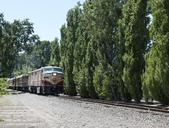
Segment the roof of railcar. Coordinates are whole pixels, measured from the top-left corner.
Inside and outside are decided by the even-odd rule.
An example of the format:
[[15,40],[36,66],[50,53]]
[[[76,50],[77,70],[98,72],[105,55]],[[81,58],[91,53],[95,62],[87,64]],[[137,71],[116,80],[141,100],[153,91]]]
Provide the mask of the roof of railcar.
[[62,67],[52,66],[44,66],[46,67],[42,67],[42,69],[47,68],[60,68]]
[[15,77],[17,78],[19,78],[24,77],[29,75],[27,74],[23,74],[22,75]]
[[15,77],[9,78],[6,80],[9,81],[13,80],[27,76],[28,78],[28,74],[23,74]]
[[10,81],[15,79],[13,76],[12,78],[8,78],[7,81]]
[[62,67],[52,66],[44,66],[46,67],[42,67],[38,69],[34,70],[28,73],[32,73],[37,72],[45,68],[60,68]]

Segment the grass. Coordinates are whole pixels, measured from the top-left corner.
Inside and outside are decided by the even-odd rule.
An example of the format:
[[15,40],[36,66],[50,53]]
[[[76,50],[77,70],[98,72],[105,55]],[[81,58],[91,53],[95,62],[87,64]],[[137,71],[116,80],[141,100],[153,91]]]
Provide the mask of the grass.
[[3,122],[4,120],[0,118],[0,122]]
[[7,83],[7,79],[5,78],[0,78],[0,96],[7,94],[6,93],[6,89],[8,84]]
[[0,89],[0,97],[4,95],[7,95],[7,92],[3,90],[2,92]]

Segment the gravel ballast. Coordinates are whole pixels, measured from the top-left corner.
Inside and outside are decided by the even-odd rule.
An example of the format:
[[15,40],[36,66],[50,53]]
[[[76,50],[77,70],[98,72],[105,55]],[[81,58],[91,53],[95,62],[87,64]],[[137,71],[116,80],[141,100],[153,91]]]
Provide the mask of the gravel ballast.
[[129,108],[113,106],[106,105],[95,103],[86,102],[80,101],[76,101],[68,99],[61,98],[53,96],[42,96],[26,93],[22,94],[14,95],[4,96],[0,98],[0,117],[3,121],[0,122],[0,128],[15,128],[13,127],[20,128],[18,127],[25,128],[82,128],[169,128],[169,114],[148,111]]

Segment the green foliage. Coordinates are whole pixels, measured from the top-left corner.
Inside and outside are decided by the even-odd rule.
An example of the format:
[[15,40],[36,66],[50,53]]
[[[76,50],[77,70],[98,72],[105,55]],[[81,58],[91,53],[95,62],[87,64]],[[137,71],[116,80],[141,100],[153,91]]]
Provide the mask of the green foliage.
[[15,68],[13,73],[15,76],[28,73],[29,72],[33,70],[41,67],[46,66],[48,65],[51,57],[51,45],[53,44],[48,41],[40,41],[38,36],[35,35],[31,37],[31,41],[35,42],[34,43],[28,46],[25,46],[26,51],[25,49],[23,52],[19,53],[16,59],[16,63]]
[[[120,51],[121,47],[117,41],[118,25],[118,21],[121,16],[121,9],[124,2],[126,1],[104,0],[99,1],[97,0],[90,1],[88,0],[83,4],[83,8],[80,4],[74,8],[69,11],[67,17],[67,24],[62,26],[61,33],[61,64],[64,68],[65,74],[65,89],[67,93],[72,86],[76,86],[77,92],[83,97],[89,97],[94,98],[101,97],[105,99],[113,99],[117,100],[121,98],[121,96],[125,97],[128,93],[123,83],[121,76],[122,68],[121,62],[122,56]],[[102,67],[101,73],[97,71],[99,67]],[[102,80],[98,79],[102,75]],[[118,87],[118,82],[120,84]]]
[[31,54],[31,59],[32,67],[36,69],[41,67],[46,66],[48,65],[50,60],[51,52],[50,42],[48,41],[40,41],[38,42],[34,45],[34,46],[33,50]]
[[18,20],[14,20],[14,22],[10,23],[8,21],[4,20],[3,14],[0,14],[0,75],[1,77],[6,76],[4,77],[11,76],[12,76],[13,71],[17,62],[16,61],[20,51],[21,53],[23,50],[28,51],[29,51],[28,45],[29,47],[32,43],[33,29],[33,24],[28,21],[30,20],[26,19],[22,21]]
[[82,68],[78,73],[74,75],[75,82],[77,86],[76,87],[77,91],[80,95],[80,96],[84,98],[88,98],[89,97],[89,93],[86,86],[86,76],[87,78],[86,73],[86,69],[83,65]]
[[95,88],[93,84],[93,76],[95,67],[94,66],[94,59],[95,61],[94,56],[95,58],[94,54],[94,50],[92,44],[92,42],[89,42],[87,49],[87,52],[85,57],[86,57],[85,65],[86,75],[87,75],[86,80],[86,87],[88,91],[90,97],[93,98],[98,98],[98,96],[95,90]]
[[163,104],[169,104],[169,91],[168,93],[169,85],[168,87],[169,81],[169,67],[168,69],[169,63],[169,53],[168,55],[169,47],[169,27],[168,29],[169,23],[169,2],[166,0],[161,1],[157,1],[155,2],[151,0],[152,17],[153,17],[152,23],[150,27],[151,36],[152,44],[150,51],[146,54],[145,59],[146,57],[146,63],[145,72],[142,79],[143,81],[143,92],[145,99],[153,98],[154,99],[161,102]]
[[[112,86],[110,82],[113,80],[107,75],[105,75],[103,81],[102,95],[104,97],[106,98],[104,99],[110,100],[114,99],[111,97],[113,97],[113,93],[115,94],[117,92],[113,91],[115,92],[112,92],[111,88],[112,90],[111,86]],[[116,99],[116,97],[113,98]],[[113,90],[114,90],[114,89],[113,88]]]
[[74,60],[73,73],[74,77],[73,77],[76,87],[77,91],[81,96],[82,97],[89,97],[89,93],[87,89],[86,82],[87,75],[86,71],[86,65],[85,63],[86,59],[86,55],[88,40],[88,33],[86,31],[86,25],[84,19],[84,15],[80,5],[79,3],[77,7],[76,5],[76,9],[78,10],[79,16],[78,26],[76,34],[77,36],[77,43],[76,41],[73,57],[74,55]]
[[[78,41],[78,29],[81,15],[81,11],[78,4],[78,6],[68,11],[67,16],[67,25],[62,26],[61,31],[61,55],[63,55],[61,59],[61,63],[65,69],[64,70],[66,75],[65,82],[65,87],[66,93],[68,93],[70,95],[76,95],[76,85],[74,81],[74,73],[73,75],[75,59],[74,58],[74,54],[77,54],[75,53],[74,53],[77,41]],[[67,51],[68,49],[68,53]]]
[[106,99],[108,100],[113,99],[113,95],[111,89],[111,84],[110,82],[112,81],[112,77],[111,79],[108,75],[109,74],[104,71],[102,66],[100,65],[96,67],[94,74],[93,82],[97,93],[101,99]]
[[0,96],[6,94],[5,90],[7,87],[7,79],[5,78],[0,78]]
[[122,57],[124,62],[123,75],[124,84],[128,90],[131,96],[135,101],[139,102],[141,99],[142,98],[141,81],[142,70],[144,69],[144,60],[143,56],[146,48],[147,36],[147,30],[146,26],[147,26],[146,18],[146,14],[147,0],[128,0],[123,10],[123,18],[121,22],[123,28],[122,30],[124,31],[122,39],[123,40],[125,44],[124,45],[125,47],[123,57]]
[[[119,50],[121,46],[119,45],[118,44],[117,38],[118,28],[118,21],[121,16],[121,4],[123,4],[119,1],[111,0],[94,0],[92,1],[86,1],[84,5],[84,11],[85,19],[87,26],[87,32],[88,32],[90,36],[89,37],[91,43],[90,47],[92,47],[91,49],[91,53],[93,57],[92,63],[90,64],[94,67],[93,68],[91,72],[92,74],[95,72],[94,80],[94,86],[95,88],[99,88],[106,87],[108,92],[106,93],[112,93],[113,96],[109,95],[107,96],[110,96],[109,99],[113,97],[113,99],[119,99],[119,88],[117,85],[118,81],[121,81],[120,75],[118,75],[120,69],[119,60],[122,58],[119,58]],[[109,86],[105,81],[105,86],[100,83],[99,85],[97,81],[104,81],[104,78],[105,79],[110,79]],[[102,67],[102,73],[97,74],[97,67],[101,67],[100,66]],[[104,75],[103,80],[97,80],[98,76],[100,79],[100,75]],[[117,93],[113,91],[116,89]],[[110,86],[109,88],[107,87]]]
[[50,60],[49,64],[52,65],[54,65],[59,66],[60,64],[61,59],[60,52],[60,48],[57,37],[55,40],[51,42],[51,47],[50,45],[51,49],[51,53]]
[[93,82],[97,93],[100,98],[103,98],[102,91],[103,93],[102,87],[103,89],[103,70],[102,72],[103,69],[101,65],[100,65],[96,67],[93,78]]

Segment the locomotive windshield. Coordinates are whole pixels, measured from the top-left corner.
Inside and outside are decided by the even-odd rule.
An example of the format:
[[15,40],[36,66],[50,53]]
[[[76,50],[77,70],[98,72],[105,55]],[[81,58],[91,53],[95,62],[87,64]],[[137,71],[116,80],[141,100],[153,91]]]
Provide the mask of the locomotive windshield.
[[53,68],[53,71],[62,72],[63,72],[62,68]]
[[52,71],[54,69],[52,68],[44,68],[44,72]]
[[43,72],[63,72],[63,69],[59,67],[47,67],[49,68],[45,68],[44,67]]

